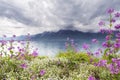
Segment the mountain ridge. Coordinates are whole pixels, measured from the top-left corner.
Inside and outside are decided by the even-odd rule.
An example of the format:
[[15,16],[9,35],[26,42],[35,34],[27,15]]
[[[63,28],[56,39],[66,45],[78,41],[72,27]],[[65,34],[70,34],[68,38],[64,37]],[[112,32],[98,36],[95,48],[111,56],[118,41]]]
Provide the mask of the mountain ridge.
[[75,30],[76,31],[70,30],[60,30],[56,32],[46,32],[34,35],[31,36],[31,39],[34,40],[46,40],[59,39],[66,39],[68,37],[73,39],[77,39],[81,38],[82,39],[86,39],[99,38],[100,39],[105,37],[106,35],[107,34],[103,34],[99,32],[98,33],[84,32],[79,31]]

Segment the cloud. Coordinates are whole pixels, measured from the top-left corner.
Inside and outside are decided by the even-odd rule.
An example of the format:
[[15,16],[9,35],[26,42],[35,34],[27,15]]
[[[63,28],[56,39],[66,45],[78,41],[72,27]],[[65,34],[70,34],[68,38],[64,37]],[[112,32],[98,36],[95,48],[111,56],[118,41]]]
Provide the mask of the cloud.
[[[4,33],[14,34],[22,35],[28,33],[34,34],[41,33],[45,31],[57,31],[63,29],[77,30],[86,32],[88,31],[97,32],[99,28],[97,27],[98,22],[101,18],[104,19],[108,16],[107,15],[105,11],[109,8],[114,8],[119,11],[120,3],[120,1],[118,0],[91,0],[93,1],[87,0],[23,0],[25,1],[17,0],[1,0],[0,3],[0,35]],[[6,27],[1,27],[4,26]],[[17,31],[14,31],[15,30]],[[12,33],[9,33],[10,32]]]

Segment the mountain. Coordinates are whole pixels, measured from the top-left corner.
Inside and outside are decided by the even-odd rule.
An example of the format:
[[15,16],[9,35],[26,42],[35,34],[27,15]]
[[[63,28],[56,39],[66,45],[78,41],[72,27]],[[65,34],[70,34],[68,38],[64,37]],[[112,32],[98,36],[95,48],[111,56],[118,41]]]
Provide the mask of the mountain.
[[104,39],[106,35],[107,34],[97,33],[83,32],[78,31],[76,30],[77,31],[67,30],[61,30],[57,32],[46,32],[39,34],[31,36],[31,40],[38,40],[36,41],[43,40],[57,40],[55,39],[60,40],[61,40],[65,39],[69,37],[69,38],[77,40],[77,39],[81,39],[85,40],[89,39],[87,40],[91,39],[96,38],[100,40],[100,39]]

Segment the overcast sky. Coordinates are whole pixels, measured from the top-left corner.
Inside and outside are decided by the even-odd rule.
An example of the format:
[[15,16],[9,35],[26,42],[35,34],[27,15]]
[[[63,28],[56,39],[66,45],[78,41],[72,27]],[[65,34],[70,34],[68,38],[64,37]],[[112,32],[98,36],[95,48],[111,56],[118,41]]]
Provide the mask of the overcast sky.
[[62,29],[66,30],[68,29],[73,30],[77,30],[85,32],[89,31],[93,32],[97,32],[99,28],[98,25],[97,25],[100,20],[106,18],[107,14],[106,13],[106,9],[111,8],[113,8],[119,11],[120,9],[120,0],[0,0],[0,36],[4,34],[9,35],[14,34],[19,35],[23,35],[28,33],[32,34],[36,34],[41,33],[45,31],[57,31]]

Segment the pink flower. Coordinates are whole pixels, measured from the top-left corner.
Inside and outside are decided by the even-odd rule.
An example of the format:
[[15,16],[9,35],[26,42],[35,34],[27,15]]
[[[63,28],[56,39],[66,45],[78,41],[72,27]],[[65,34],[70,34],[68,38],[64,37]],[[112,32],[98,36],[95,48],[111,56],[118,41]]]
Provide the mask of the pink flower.
[[98,49],[98,50],[101,54],[103,52],[101,48]]
[[106,30],[106,33],[111,34],[113,33],[113,30]]
[[115,37],[120,38],[120,32],[115,35],[117,36]]
[[92,39],[93,44],[94,43],[97,43],[99,41],[96,39]]
[[120,29],[120,24],[117,24],[115,27],[115,29]]
[[2,36],[5,38],[8,36],[4,35]]
[[38,52],[36,50],[32,52],[32,56],[34,56],[34,57],[38,56]]
[[110,40],[111,37],[108,35],[106,36],[106,40]]
[[116,14],[115,12],[115,17],[120,17],[120,13],[118,11]]
[[115,43],[114,46],[116,48],[120,48],[120,43]]
[[24,63],[20,65],[22,69],[23,67],[23,69],[27,68],[27,65],[28,64]]
[[40,73],[41,77],[42,76],[47,72],[45,70],[41,70]]
[[108,46],[107,42],[104,42],[103,41],[102,46],[106,48],[107,46],[108,48]]
[[114,9],[111,8],[107,10],[108,11],[106,12],[110,14],[114,12]]
[[3,40],[0,41],[0,42],[2,45],[6,45],[7,41]]
[[99,24],[99,26],[101,26],[105,25],[105,22],[101,21],[97,24]]
[[93,54],[89,51],[87,51],[87,54],[89,55]]
[[87,50],[89,47],[89,45],[85,43],[83,45],[83,49]]
[[88,80],[96,80],[95,77],[93,77],[92,75],[88,77]]
[[14,41],[13,39],[8,41],[11,43],[15,42]]
[[118,59],[114,58],[112,58],[112,62],[115,62],[113,63],[117,62]]
[[116,74],[120,73],[120,70],[118,66],[116,64],[115,66],[116,62],[115,64],[111,63],[111,64],[108,65],[108,69],[110,70],[111,74]]
[[9,47],[8,49],[10,52],[11,49],[15,49],[15,47]]
[[13,35],[13,38],[17,37],[15,36],[17,35]]
[[106,33],[111,34],[113,33],[113,30],[105,29],[100,29],[101,34],[102,33]]
[[107,64],[107,60],[100,60],[97,65],[97,66],[102,67],[106,66]]
[[112,63],[108,65],[108,68],[112,74],[119,74],[120,72],[120,59],[114,58],[112,58]]
[[113,45],[107,42],[103,42],[102,45],[103,47],[107,48],[112,46]]
[[112,21],[113,23],[117,21],[115,19],[111,19],[111,23]]
[[98,51],[96,52],[95,53],[96,57],[99,56],[100,52]]

